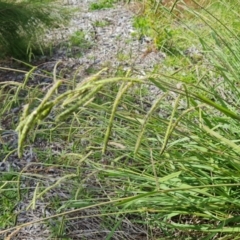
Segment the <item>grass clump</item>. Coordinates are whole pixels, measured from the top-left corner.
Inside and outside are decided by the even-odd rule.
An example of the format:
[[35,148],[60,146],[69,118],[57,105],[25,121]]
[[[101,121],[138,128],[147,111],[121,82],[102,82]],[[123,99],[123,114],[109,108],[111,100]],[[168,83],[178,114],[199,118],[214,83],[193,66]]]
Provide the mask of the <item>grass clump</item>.
[[95,21],[93,25],[96,27],[98,27],[102,28],[110,25],[111,23],[109,21],[105,20],[100,20],[102,21],[96,20],[98,21]]
[[74,57],[77,58],[82,57],[87,50],[93,46],[93,44],[88,38],[87,40],[87,35],[84,31],[80,30],[76,31],[72,34],[69,37],[63,44],[59,44],[62,45],[63,49],[66,48],[67,55],[70,57]]
[[[54,81],[46,94],[38,87],[34,90],[25,84],[12,87],[16,94],[18,88],[24,89],[29,97],[21,98],[21,104],[27,106],[20,115],[20,119],[15,127],[19,134],[18,151],[20,158],[29,144],[45,139],[44,152],[36,144],[34,148],[38,155],[39,161],[61,170],[60,178],[46,186],[42,180],[40,188],[34,187],[35,193],[31,200],[31,206],[40,202],[43,195],[47,200],[53,191],[61,192],[62,198],[50,198],[49,202],[54,199],[56,204],[48,204],[55,212],[51,215],[36,221],[55,221],[52,228],[55,236],[73,237],[77,233],[74,229],[79,221],[89,227],[90,218],[102,223],[91,225],[92,232],[90,237],[87,231],[82,234],[92,240],[96,231],[102,239],[120,238],[128,240],[129,236],[123,230],[129,222],[136,227],[141,227],[142,232],[137,228],[140,235],[150,239],[239,239],[239,216],[240,208],[239,189],[240,181],[239,172],[240,168],[239,125],[240,116],[239,111],[239,36],[232,31],[235,25],[226,25],[219,16],[217,21],[213,13],[209,12],[208,19],[196,12],[197,19],[212,38],[192,31],[195,36],[194,43],[198,43],[202,50],[202,59],[194,61],[189,57],[169,51],[170,58],[167,67],[180,62],[180,57],[173,62],[176,56],[180,56],[186,61],[183,67],[167,73],[161,71],[138,78],[130,72],[123,72],[115,77],[108,76],[105,69],[78,82],[74,77],[72,81],[66,81],[59,77],[55,68],[52,77]],[[5,114],[7,110],[1,110],[1,117]],[[15,101],[7,96],[4,97],[9,101]],[[226,0],[221,7],[228,6]],[[150,96],[150,89],[156,89]],[[59,147],[52,148],[57,142]],[[34,177],[41,179],[40,174]],[[35,90],[35,95],[29,95]],[[36,70],[32,69],[31,74]]]
[[95,10],[99,10],[103,9],[112,8],[114,4],[117,1],[113,0],[101,0],[97,2],[95,2],[90,4],[89,10],[93,11]]
[[60,26],[58,25],[65,22],[70,18],[70,12],[58,6],[52,1],[31,1],[33,0],[23,1],[14,2],[12,1],[2,0],[0,2],[1,16],[0,21],[1,25],[0,30],[0,45],[1,59],[5,56],[12,56],[16,58],[27,59],[32,59],[36,53],[37,54],[42,53],[44,46],[43,42],[42,37],[46,29],[49,29]]

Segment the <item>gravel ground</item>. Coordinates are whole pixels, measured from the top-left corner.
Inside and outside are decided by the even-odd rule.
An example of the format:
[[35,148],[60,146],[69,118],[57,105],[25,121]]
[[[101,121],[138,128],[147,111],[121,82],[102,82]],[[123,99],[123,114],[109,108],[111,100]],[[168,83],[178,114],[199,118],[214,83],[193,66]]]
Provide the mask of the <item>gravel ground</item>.
[[[54,42],[58,42],[59,46],[54,51],[53,56],[49,59],[43,58],[42,69],[53,71],[52,70],[57,61],[61,60],[64,67],[68,69],[65,75],[70,75],[81,66],[82,70],[79,74],[81,77],[88,74],[88,69],[92,67],[96,69],[101,69],[106,66],[110,68],[112,74],[120,68],[126,70],[130,69],[134,71],[136,75],[141,76],[152,70],[155,64],[160,64],[166,56],[162,53],[154,49],[151,39],[143,36],[139,37],[132,25],[135,9],[134,5],[129,6],[122,3],[116,4],[114,8],[103,10],[89,11],[89,4],[98,1],[88,0],[77,0],[73,1],[63,1],[66,6],[76,7],[78,9],[71,22],[69,27],[49,33],[47,38]],[[17,206],[15,211],[18,212],[17,225],[37,220],[55,213],[48,209],[48,205],[52,197],[61,195],[61,199],[68,200],[69,192],[60,188],[50,191],[42,200],[37,202],[35,209],[26,210],[32,200],[37,182],[33,180],[22,181],[23,187],[31,187],[28,193]],[[8,171],[11,165],[17,171],[23,170],[28,173],[41,174],[50,180],[44,183],[46,188],[56,182],[63,173],[60,169],[50,170],[38,163],[36,155],[32,154],[31,147],[28,148],[22,159],[18,159],[16,154],[11,155],[8,160],[0,163],[0,171]],[[74,235],[71,239],[104,239],[109,230],[105,229],[106,233],[98,234],[89,234],[93,232],[99,233],[101,226],[100,219],[97,219],[72,223],[71,228]],[[41,240],[50,238],[50,228],[45,224],[33,224],[11,233],[7,239],[12,239]],[[126,220],[123,225],[123,231],[117,234],[111,239],[148,239],[145,230],[133,225]],[[79,30],[85,33],[86,46],[72,46],[67,39]],[[13,146],[16,144],[17,137],[10,129],[10,140],[4,141]],[[17,75],[17,81],[21,81],[24,77],[23,73],[22,75]],[[4,143],[0,143],[1,148]],[[152,88],[152,92],[156,91]]]
[[114,70],[120,66],[121,66],[125,69],[134,68],[138,74],[143,74],[152,69],[155,64],[160,64],[165,57],[165,54],[154,49],[151,38],[141,36],[140,38],[136,31],[132,26],[134,14],[134,5],[129,6],[128,4],[120,3],[113,8],[94,11],[89,11],[88,7],[92,0],[84,1],[73,1],[72,6],[79,9],[72,20],[69,27],[62,30],[63,31],[56,30],[56,32],[49,34],[49,38],[53,40],[58,40],[66,39],[78,31],[83,31],[85,34],[85,40],[92,46],[88,48],[74,46],[71,54],[82,52],[82,56],[78,58],[66,57],[68,49],[65,47],[60,48],[55,52],[54,56],[57,60],[61,59],[66,62],[66,65],[70,66],[75,71],[80,65],[84,65],[84,69],[86,69],[93,65],[98,68],[101,68],[107,66]]

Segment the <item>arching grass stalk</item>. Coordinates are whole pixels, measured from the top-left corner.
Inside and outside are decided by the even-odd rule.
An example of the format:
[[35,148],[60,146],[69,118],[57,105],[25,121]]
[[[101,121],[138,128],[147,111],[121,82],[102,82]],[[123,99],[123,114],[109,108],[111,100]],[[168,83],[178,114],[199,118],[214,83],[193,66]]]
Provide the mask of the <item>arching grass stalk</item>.
[[[94,90],[97,85],[96,86],[96,81],[100,79],[102,74],[108,69],[106,68],[103,69],[97,73],[91,76],[86,78],[76,85],[76,87],[72,90],[68,91],[57,98],[55,100],[56,105],[58,103],[63,99],[64,99],[63,103],[60,105],[63,107],[77,100],[79,100],[80,95],[81,96],[89,90],[92,91],[93,88]],[[101,86],[103,86],[102,84]]]
[[140,132],[137,138],[137,142],[136,142],[134,151],[134,155],[135,157],[139,149],[142,139],[144,133],[146,128],[147,123],[152,114],[158,106],[159,104],[162,100],[167,94],[166,92],[165,94],[164,94],[159,97],[158,98],[152,106],[148,112],[145,116],[142,123],[141,122],[141,127]]
[[240,154],[240,146],[236,144],[232,141],[220,135],[220,134],[204,125],[201,127],[209,134],[213,136],[219,140],[221,142],[226,145],[230,147],[239,154]]
[[57,122],[62,121],[74,112],[77,111],[78,108],[82,106],[87,102],[89,103],[89,101],[103,86],[104,85],[99,85],[97,86],[91,90],[88,94],[77,102],[71,107],[70,107],[61,113],[56,117],[56,120]]
[[[61,62],[61,60],[59,61],[54,65],[53,74],[53,83],[56,83],[58,81],[57,78],[57,67]],[[58,89],[56,89],[56,95],[58,93]]]
[[180,116],[175,120],[175,122],[172,121],[172,115],[171,117],[171,121],[170,119],[169,123],[164,140],[160,153],[160,154],[164,154],[163,153],[166,148],[168,141],[168,140],[172,134],[174,130],[180,122],[184,117],[187,114],[197,109],[201,109],[203,107],[207,105],[204,104],[200,104],[194,107],[191,107],[182,112]]
[[[188,101],[188,103],[190,98],[198,100],[214,108],[225,115],[231,118],[235,119],[240,120],[240,115],[221,105],[220,104],[213,101],[208,97],[203,95],[202,93],[198,93],[199,91],[208,94],[212,95],[214,98],[214,93],[210,93],[208,89],[204,89],[197,86],[187,85],[186,83],[182,86],[184,86],[184,90],[175,87],[174,84],[170,84],[164,80],[158,80],[153,76],[148,79],[155,85],[160,89],[163,89],[164,91],[171,90],[183,96],[187,97]],[[174,81],[177,81],[177,79],[164,75],[161,74],[161,76]]]
[[33,209],[35,208],[35,204],[37,199],[41,198],[45,194],[52,189],[53,189],[60,184],[60,183],[69,178],[77,177],[79,175],[75,174],[70,174],[66,175],[60,178],[52,185],[48,187],[38,194],[37,193],[37,187],[35,190],[33,198],[31,202],[27,208],[26,209],[32,208]]
[[113,124],[114,117],[119,103],[123,95],[129,88],[134,83],[130,82],[128,83],[122,83],[122,85],[121,85],[115,100],[113,104],[113,106],[111,114],[108,125],[105,135],[103,145],[102,153],[104,154],[106,151],[109,138],[110,134]]
[[49,90],[38,107],[31,113],[27,116],[27,111],[24,111],[24,114],[20,121],[18,126],[17,126],[16,130],[18,133],[18,156],[21,157],[22,155],[23,146],[24,142],[27,137],[28,133],[30,130],[38,120],[41,120],[45,118],[49,113],[54,105],[54,103],[50,101],[49,103],[48,101],[54,93],[57,88],[62,84],[61,80],[58,81],[54,83],[54,84]]
[[231,118],[238,120],[240,120],[240,115],[237,114],[227,108],[220,105],[214,102],[208,98],[202,95],[198,94],[193,94],[193,96],[194,96],[201,101],[213,107],[225,115]]
[[171,130],[173,122],[173,119],[179,103],[181,95],[179,95],[176,100],[172,112],[169,122],[166,133],[164,139],[162,147],[160,151],[160,155],[162,155],[167,145],[168,141],[169,138],[171,134]]
[[25,88],[26,84],[27,84],[29,79],[33,73],[37,68],[38,67],[32,67],[32,69],[26,73],[25,78],[23,84],[23,86],[21,87]]

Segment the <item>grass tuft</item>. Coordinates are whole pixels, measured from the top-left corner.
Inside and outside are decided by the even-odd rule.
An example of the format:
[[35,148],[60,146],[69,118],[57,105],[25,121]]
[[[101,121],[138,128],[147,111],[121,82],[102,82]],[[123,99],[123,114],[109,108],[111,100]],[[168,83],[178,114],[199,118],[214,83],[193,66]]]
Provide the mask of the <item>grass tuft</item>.
[[[160,5],[150,8],[152,1],[146,7],[146,19],[136,20],[147,28],[137,25],[143,34],[150,35],[159,50],[165,50],[167,58],[159,68],[143,77],[136,77],[132,71],[120,76],[108,76],[106,68],[78,82],[76,71],[73,81],[67,81],[58,76],[57,64],[51,75],[52,83],[46,92],[41,86],[31,85],[32,76],[44,78],[46,73],[38,74],[34,66],[24,73],[26,77],[22,83],[1,83],[1,99],[5,107],[0,110],[1,122],[6,123],[6,118],[13,108],[24,106],[18,114],[18,121],[11,123],[18,133],[18,147],[13,145],[11,151],[2,135],[1,156],[7,159],[18,151],[18,159],[22,159],[30,147],[37,156],[39,162],[33,162],[32,166],[41,165],[41,169],[26,167],[20,173],[11,168],[0,175],[0,205],[5,212],[0,218],[1,234],[41,222],[49,222],[54,237],[66,236],[73,239],[79,221],[89,227],[93,218],[95,225],[91,225],[91,240],[95,237],[93,232],[97,232],[102,239],[131,239],[126,230],[126,223],[134,226],[149,239],[239,239],[239,215],[240,209],[239,188],[240,184],[239,111],[239,38],[235,20],[238,15],[229,1],[213,2],[204,9],[186,9],[186,18],[181,18],[165,7]],[[41,203],[43,195],[51,212],[50,216],[43,216],[39,219],[14,225],[14,207],[27,193],[31,196],[28,205],[33,210]],[[196,44],[201,58],[188,55],[185,50]],[[155,25],[156,20],[162,20],[166,35],[160,35],[160,27]],[[28,189],[23,181],[34,181],[34,186]],[[54,168],[57,172],[57,179],[50,175]],[[82,237],[88,238],[89,232],[84,231]],[[231,18],[226,14],[225,9],[230,10]],[[1,131],[6,131],[7,125],[3,124]]]

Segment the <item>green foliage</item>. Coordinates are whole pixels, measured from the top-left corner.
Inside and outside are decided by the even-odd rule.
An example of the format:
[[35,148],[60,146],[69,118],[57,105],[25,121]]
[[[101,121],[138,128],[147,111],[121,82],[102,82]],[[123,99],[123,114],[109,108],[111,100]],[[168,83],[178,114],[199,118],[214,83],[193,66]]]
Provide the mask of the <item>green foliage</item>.
[[96,20],[98,21],[95,21],[93,25],[96,27],[105,27],[110,25],[111,23],[109,21],[105,20],[100,20],[102,21]]
[[15,208],[17,203],[19,200],[19,195],[18,183],[16,173],[12,172],[8,172],[10,173],[1,173],[0,180],[0,209],[1,213],[0,222],[0,229],[5,229],[6,227],[13,226],[15,221],[16,215],[14,212],[14,208]]
[[[181,51],[183,45],[177,45],[175,52],[168,48],[167,60],[161,64],[165,66],[153,75],[149,73],[144,77],[138,78],[120,68],[116,73],[119,77],[106,77],[107,71],[104,70],[79,82],[62,80],[57,74],[53,75],[54,82],[44,97],[41,88],[33,89],[21,83],[9,86],[14,93],[14,98],[5,97],[8,102],[18,102],[18,93],[16,87],[26,90],[27,97],[18,104],[26,106],[18,123],[19,141],[19,155],[35,134],[38,138],[47,138],[49,142],[63,142],[63,150],[52,159],[50,151],[38,155],[39,162],[53,159],[52,165],[70,168],[70,174],[65,172],[57,181],[48,183],[46,188],[37,193],[33,202],[43,197],[48,192],[71,185],[72,196],[65,201],[60,198],[55,198],[50,206],[54,209],[58,208],[58,214],[48,217],[42,220],[56,219],[52,230],[55,235],[65,234],[73,218],[83,219],[84,212],[89,217],[100,217],[101,226],[110,226],[112,231],[108,231],[109,240],[117,231],[123,219],[129,219],[133,222],[148,227],[150,239],[239,239],[240,185],[240,151],[239,140],[240,136],[239,119],[240,97],[239,82],[240,72],[239,68],[240,46],[236,24],[224,24],[225,18],[217,21],[213,13],[209,12],[206,19],[198,15],[198,22],[203,29],[192,29],[188,36],[195,34],[195,38],[189,38],[187,43],[198,43],[202,50],[202,56],[186,56]],[[174,25],[168,25],[167,35],[177,39],[182,38],[183,30],[176,30]],[[72,41],[79,45],[78,39],[83,39],[84,34],[78,33]],[[5,209],[9,209],[9,201],[2,200]],[[223,11],[228,2],[222,1],[220,10]],[[238,17],[238,13],[230,11],[233,20]],[[6,192],[4,181],[13,179],[4,179],[0,186]],[[143,18],[138,24],[147,28]],[[66,91],[57,91],[60,86],[65,86]],[[9,197],[12,193],[11,186],[8,182]],[[0,216],[0,220],[9,219],[10,215],[8,210],[8,218]],[[120,60],[125,60],[125,55],[119,54]],[[13,225],[12,220],[7,222],[6,227]],[[2,119],[7,110],[1,109]],[[185,27],[187,22],[182,25],[178,22],[178,27]],[[149,91],[156,88],[157,92]],[[31,74],[36,69],[30,69]]]
[[71,36],[69,40],[69,44],[72,46],[77,46],[83,49],[88,49],[91,45],[91,44],[86,38],[86,34],[82,31],[78,30],[80,31],[77,31],[73,34]]
[[100,0],[100,1],[92,3],[91,4],[89,8],[89,10],[93,11],[96,10],[104,9],[108,8],[112,8],[115,1],[116,2],[115,0],[114,0]]
[[63,45],[67,47],[67,52],[68,56],[75,57],[79,57],[83,56],[84,52],[90,48],[93,44],[93,43],[86,38],[86,34],[84,31],[80,30],[76,31],[75,31]]
[[47,0],[41,1],[25,0],[27,1],[17,1],[1,0],[0,3],[0,49],[1,54],[0,57],[8,56],[12,56],[16,58],[21,58],[30,59],[36,54],[40,54],[44,47],[42,36],[46,29],[50,29],[58,26],[69,18],[69,13],[62,9],[52,1]]

